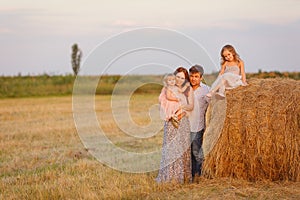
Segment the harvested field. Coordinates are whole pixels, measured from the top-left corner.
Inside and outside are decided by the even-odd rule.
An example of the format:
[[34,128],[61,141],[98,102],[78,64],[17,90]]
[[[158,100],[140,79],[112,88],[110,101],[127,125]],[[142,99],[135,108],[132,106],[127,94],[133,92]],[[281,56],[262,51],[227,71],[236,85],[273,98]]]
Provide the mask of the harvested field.
[[[228,178],[217,178],[213,179],[202,177],[192,184],[174,185],[170,184],[160,185],[154,181],[158,171],[147,173],[136,174],[117,171],[106,166],[94,159],[84,148],[76,132],[72,112],[72,99],[70,95],[65,97],[33,98],[0,99],[0,199],[225,199],[300,199],[300,182],[287,181],[273,182],[266,180],[251,182],[245,180]],[[110,96],[96,96],[95,102],[102,107],[95,107],[99,118],[103,120],[103,127],[110,131],[110,138],[123,148],[145,150],[145,148],[152,149],[156,146],[161,146],[163,136],[159,134],[147,141],[147,146],[127,137],[119,137],[120,131],[111,118],[111,114],[109,110]],[[149,109],[145,106],[141,106],[139,102],[143,101],[145,105],[151,105],[157,103],[157,95],[137,95],[133,100],[132,118],[138,123],[143,124],[149,122],[149,116],[140,114]]]

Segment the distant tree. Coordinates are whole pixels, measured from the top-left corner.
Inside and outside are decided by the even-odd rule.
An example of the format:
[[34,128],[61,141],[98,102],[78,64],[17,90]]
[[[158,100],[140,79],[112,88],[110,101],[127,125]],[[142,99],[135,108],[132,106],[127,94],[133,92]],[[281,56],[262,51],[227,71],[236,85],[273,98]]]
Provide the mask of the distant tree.
[[262,72],[262,70],[260,68],[258,71],[258,74],[261,74]]
[[71,58],[72,68],[75,76],[76,75],[79,73],[80,68],[80,64],[82,53],[77,44],[76,43],[72,45],[72,51]]

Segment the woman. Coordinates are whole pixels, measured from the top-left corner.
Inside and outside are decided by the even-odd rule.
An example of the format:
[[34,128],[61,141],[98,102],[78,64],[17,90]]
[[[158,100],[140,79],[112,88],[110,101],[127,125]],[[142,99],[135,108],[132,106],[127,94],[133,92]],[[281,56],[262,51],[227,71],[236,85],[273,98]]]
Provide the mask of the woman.
[[[193,91],[191,87],[187,87],[187,89],[182,93],[178,93],[178,97],[181,103],[179,112],[183,112],[183,116],[180,120],[177,128],[172,125],[171,121],[165,121],[164,128],[164,134],[162,150],[162,156],[158,176],[156,179],[157,182],[176,182],[180,183],[187,182],[191,182],[192,178],[191,173],[191,161],[190,138],[190,126],[188,118],[188,112],[193,109],[194,102]],[[188,72],[184,67],[179,67],[174,72],[176,84],[177,88],[183,88],[188,81],[189,83],[189,77]],[[165,97],[160,97],[160,99]]]

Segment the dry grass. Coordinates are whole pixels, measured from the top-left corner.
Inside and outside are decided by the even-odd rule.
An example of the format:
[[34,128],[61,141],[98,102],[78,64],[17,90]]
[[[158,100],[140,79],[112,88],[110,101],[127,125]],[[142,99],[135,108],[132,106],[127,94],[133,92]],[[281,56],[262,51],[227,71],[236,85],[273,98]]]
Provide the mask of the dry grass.
[[[210,179],[200,178],[198,183],[183,185],[174,185],[170,184],[162,185],[155,184],[154,179],[158,172],[138,174],[123,173],[109,168],[98,162],[86,152],[76,132],[72,115],[72,103],[71,97],[54,97],[50,98],[28,98],[0,100],[0,199],[203,199],[222,199],[226,198],[233,199],[300,199],[300,182],[258,182],[254,183],[232,179]],[[111,137],[127,148],[133,148],[120,141],[117,136],[120,131],[109,119],[110,96],[99,96],[95,99],[103,105],[96,108],[99,113],[99,118],[106,119],[103,123],[112,133]],[[140,115],[146,106],[133,106],[132,118],[138,123],[148,123],[149,117]],[[157,103],[157,96],[153,95],[138,96],[131,102],[134,104],[142,100],[148,105]],[[161,133],[148,141],[152,146],[160,146],[162,138]],[[143,148],[138,144],[136,148]],[[130,141],[134,147],[135,142]]]

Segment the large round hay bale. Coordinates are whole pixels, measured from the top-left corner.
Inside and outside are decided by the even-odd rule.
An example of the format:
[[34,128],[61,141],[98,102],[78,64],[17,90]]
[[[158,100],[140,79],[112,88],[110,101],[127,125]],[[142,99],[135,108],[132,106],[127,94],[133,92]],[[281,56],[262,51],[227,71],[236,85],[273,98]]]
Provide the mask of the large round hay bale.
[[250,79],[248,86],[226,91],[226,100],[221,100],[213,99],[209,106],[209,111],[207,114],[207,128],[204,136],[203,147],[205,158],[203,166],[203,175],[207,177],[229,177],[245,179],[252,181],[268,179],[273,181],[278,180],[285,180],[300,181],[300,103],[300,81],[288,79]]

